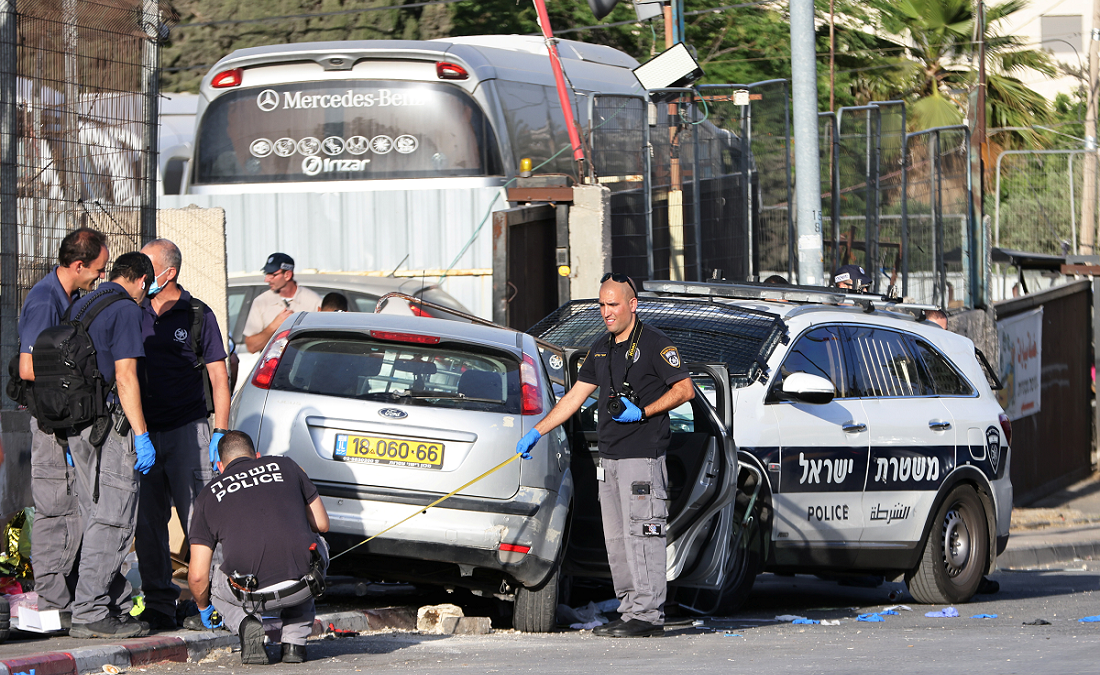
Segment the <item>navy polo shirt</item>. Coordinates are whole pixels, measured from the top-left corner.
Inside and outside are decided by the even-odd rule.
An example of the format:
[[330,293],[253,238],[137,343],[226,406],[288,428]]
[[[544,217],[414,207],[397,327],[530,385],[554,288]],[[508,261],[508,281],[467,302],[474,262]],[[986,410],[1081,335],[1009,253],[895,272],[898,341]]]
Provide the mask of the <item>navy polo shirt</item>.
[[46,329],[59,324],[70,305],[77,296],[75,290],[72,296],[67,295],[57,275],[57,265],[49,274],[33,286],[27,295],[20,313],[18,325],[18,332],[20,343],[20,353],[31,354],[34,344],[40,333]]
[[[198,360],[193,348],[191,310],[191,294],[181,287],[181,297],[159,317],[147,298],[141,305],[142,324],[141,330],[146,358],[142,366],[142,405],[146,422],[152,431],[168,431],[207,416],[202,370],[196,367]],[[200,349],[206,363],[213,363],[227,358],[220,329],[213,311],[207,306],[203,312]]]
[[99,293],[104,290],[123,295],[127,300],[114,302],[100,312],[87,329],[97,352],[97,365],[109,386],[115,380],[115,361],[130,358],[144,358],[141,336],[141,310],[121,285],[113,282],[107,282],[100,285],[97,289],[78,300],[73,304],[70,318],[76,318],[82,308],[88,305],[90,299],[95,297],[97,303],[106,298]]

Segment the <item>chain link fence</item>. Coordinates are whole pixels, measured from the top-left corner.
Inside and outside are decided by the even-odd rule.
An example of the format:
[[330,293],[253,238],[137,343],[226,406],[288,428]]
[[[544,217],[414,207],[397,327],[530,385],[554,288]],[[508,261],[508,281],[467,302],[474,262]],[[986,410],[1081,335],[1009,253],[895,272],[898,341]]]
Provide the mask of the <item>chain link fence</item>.
[[89,226],[109,234],[112,256],[138,248],[155,233],[157,42],[172,11],[153,0],[0,0],[0,286],[0,351],[5,364],[17,348],[16,322],[25,293],[53,267],[61,239],[76,227]]

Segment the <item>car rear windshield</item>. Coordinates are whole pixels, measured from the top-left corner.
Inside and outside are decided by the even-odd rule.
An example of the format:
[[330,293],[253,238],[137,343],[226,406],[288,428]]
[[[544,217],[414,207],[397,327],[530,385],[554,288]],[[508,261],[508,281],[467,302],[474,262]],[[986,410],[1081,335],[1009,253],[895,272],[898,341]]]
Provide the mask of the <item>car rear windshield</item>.
[[[781,339],[786,337],[786,326],[779,317],[763,311],[708,301],[639,297],[637,316],[644,324],[656,327],[667,335],[678,348],[684,363],[726,363],[733,387],[744,386],[754,381],[763,371],[767,359]],[[607,332],[596,300],[578,300],[562,306],[527,332],[559,346],[588,349],[598,337]]]
[[195,182],[201,184],[286,182],[501,175],[502,171],[494,133],[479,105],[462,89],[445,83],[350,80],[341,82],[294,83],[244,89],[223,94],[208,105],[199,128]]
[[465,343],[447,342],[432,345],[385,341],[356,336],[308,334],[294,338],[289,342],[272,381],[272,389],[354,399],[425,406],[517,414],[521,413],[520,396],[519,361],[512,355]]

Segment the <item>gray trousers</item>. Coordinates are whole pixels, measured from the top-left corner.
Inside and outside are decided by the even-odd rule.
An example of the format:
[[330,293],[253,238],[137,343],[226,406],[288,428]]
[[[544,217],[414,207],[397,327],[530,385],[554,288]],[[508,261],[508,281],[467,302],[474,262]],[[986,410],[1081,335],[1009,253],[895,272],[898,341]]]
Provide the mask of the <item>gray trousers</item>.
[[32,529],[31,554],[39,609],[70,610],[76,579],[73,567],[80,547],[82,530],[76,486],[76,471],[66,463],[63,446],[58,443],[54,435],[45,433],[32,420],[31,473],[31,488],[35,510]]
[[208,450],[211,432],[206,418],[187,423],[169,431],[150,432],[150,437],[157,452],[157,461],[147,474],[139,476],[139,504],[135,537],[135,544],[146,607],[174,616],[176,603],[180,593],[179,587],[173,581],[168,528],[172,507],[174,503],[185,537],[188,533],[194,498],[213,477]]
[[[246,603],[236,597],[230,588],[227,575],[219,569],[212,571],[213,578],[211,588],[212,602],[221,615],[225,627],[238,634],[240,624],[250,612],[258,617],[274,615],[277,609],[282,622],[281,643],[304,645],[312,631],[315,614],[314,598],[306,590],[289,597],[264,603],[258,607],[254,607],[251,602]],[[328,543],[318,534],[316,540],[322,556],[322,568],[327,571],[329,560]]]
[[614,459],[601,458],[601,464],[604,469],[604,480],[598,484],[605,541],[616,595],[620,602],[619,612],[624,621],[635,619],[663,626],[667,584],[666,575],[667,473],[664,455],[658,458]]
[[68,439],[76,470],[79,511],[83,526],[83,538],[72,612],[73,624],[91,623],[128,612],[132,608],[131,587],[121,571],[121,565],[133,541],[137,503],[138,475],[133,467],[136,460],[132,432],[123,437],[111,431],[102,447],[99,465],[99,497],[97,503],[93,501],[96,477],[97,451],[88,440],[92,428]]

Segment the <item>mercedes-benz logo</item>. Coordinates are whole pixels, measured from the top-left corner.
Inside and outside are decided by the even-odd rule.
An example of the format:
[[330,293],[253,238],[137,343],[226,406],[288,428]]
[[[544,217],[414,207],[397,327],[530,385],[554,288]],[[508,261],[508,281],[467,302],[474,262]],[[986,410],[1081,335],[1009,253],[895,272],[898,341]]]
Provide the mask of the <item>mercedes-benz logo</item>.
[[407,413],[402,410],[394,408],[383,408],[378,411],[378,414],[383,417],[390,419],[402,419],[407,417]]
[[302,165],[302,170],[305,175],[310,176],[318,175],[322,171],[323,165],[323,161],[320,157],[312,156],[304,158]]
[[257,104],[260,109],[265,112],[269,112],[275,110],[279,104],[279,96],[277,92],[270,89],[268,89],[263,91],[258,95]]

